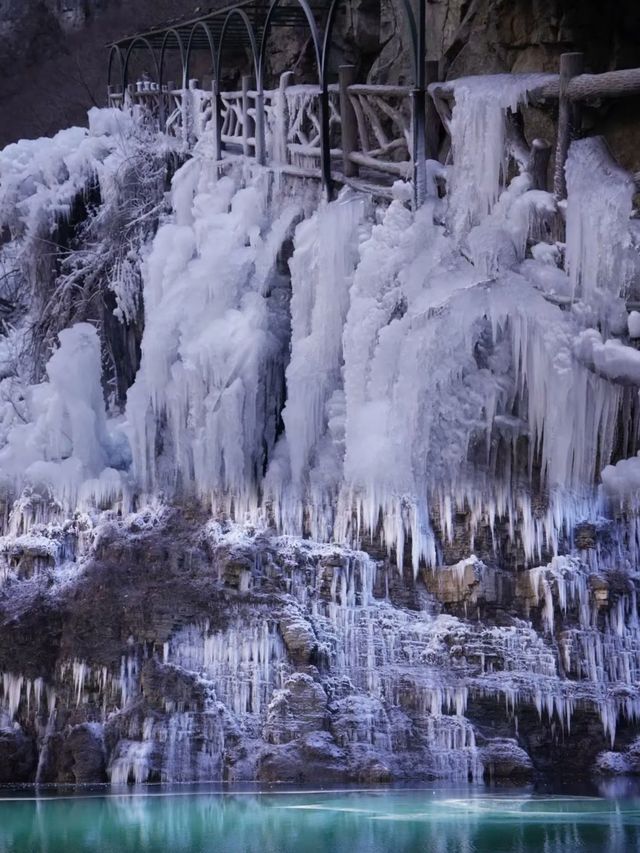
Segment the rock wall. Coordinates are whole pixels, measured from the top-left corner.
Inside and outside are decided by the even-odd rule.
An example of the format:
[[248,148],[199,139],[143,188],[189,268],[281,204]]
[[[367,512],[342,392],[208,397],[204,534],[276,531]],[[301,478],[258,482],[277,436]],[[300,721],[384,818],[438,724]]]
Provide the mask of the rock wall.
[[[638,625],[619,615],[634,604],[638,581],[611,569],[590,571],[588,548],[583,560],[513,573],[474,558],[412,578],[385,559],[373,559],[365,553],[221,527],[194,507],[154,508],[124,519],[79,519],[63,528],[35,529],[2,554],[3,583],[0,592],[0,782],[173,782],[208,779],[308,782],[372,782],[407,779],[551,778],[555,781],[634,765],[633,727],[626,718],[637,700],[632,674],[638,670]],[[594,531],[588,547],[605,547]]]

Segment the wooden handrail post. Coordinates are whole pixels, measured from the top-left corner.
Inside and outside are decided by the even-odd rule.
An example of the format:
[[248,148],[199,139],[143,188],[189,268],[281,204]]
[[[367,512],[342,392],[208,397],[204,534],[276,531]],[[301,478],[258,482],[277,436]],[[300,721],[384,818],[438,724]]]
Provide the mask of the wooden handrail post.
[[427,60],[425,65],[425,154],[427,159],[437,160],[439,152],[440,132],[440,118],[433,99],[428,92],[428,88],[430,84],[439,82],[440,74],[440,62],[437,60]]
[[358,150],[358,136],[356,115],[349,95],[348,88],[355,83],[355,65],[340,65],[339,70],[339,91],[341,126],[341,141],[344,177],[354,177],[358,175],[359,170],[357,165],[351,159],[351,154]]
[[551,145],[547,140],[537,138],[532,141],[528,169],[531,176],[532,184],[531,188],[537,190],[547,190],[548,169],[551,153]]
[[250,151],[250,146],[249,141],[250,135],[249,96],[249,92],[252,88],[253,78],[249,75],[242,75],[242,115],[243,119],[242,126],[242,146],[244,155],[249,157]]
[[581,107],[576,101],[572,102],[568,96],[568,89],[571,79],[576,76],[582,74],[584,66],[584,55],[580,53],[565,53],[560,56],[559,97],[558,124],[554,178],[554,192],[557,198],[562,199],[566,197],[566,185],[565,166],[571,141],[579,135],[581,120]]
[[161,122],[161,129],[166,130],[166,127],[168,120],[173,112],[173,98],[172,93],[175,88],[175,81],[169,81],[165,84],[166,88],[166,91],[161,91],[160,95],[163,106],[163,114]]
[[278,95],[279,101],[279,108],[277,112],[276,139],[274,147],[274,156],[277,162],[284,165],[289,163],[288,135],[289,133],[289,114],[286,95],[286,90],[292,82],[294,78],[294,72],[288,71],[280,74]]
[[220,106],[219,87],[218,81],[215,78],[212,82],[212,121],[213,133],[214,155],[216,161],[221,160],[223,147],[221,136],[222,128],[222,119]]

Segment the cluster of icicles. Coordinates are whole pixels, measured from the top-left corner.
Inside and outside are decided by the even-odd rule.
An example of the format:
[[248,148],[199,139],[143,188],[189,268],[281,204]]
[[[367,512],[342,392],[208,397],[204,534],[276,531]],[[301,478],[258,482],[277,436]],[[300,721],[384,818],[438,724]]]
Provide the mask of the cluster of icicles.
[[[530,705],[569,733],[575,710],[595,710],[600,716],[604,730],[613,745],[620,716],[634,723],[640,718],[640,622],[633,592],[605,602],[589,586],[589,571],[574,558],[557,558],[546,567],[528,570],[521,593],[535,606],[543,605],[543,625],[550,636],[554,631],[554,618],[561,621],[557,650],[523,620],[509,627],[492,627],[426,611],[416,612],[394,608],[377,580],[378,565],[363,553],[342,552],[342,564],[316,570],[310,582],[308,570],[293,571],[287,619],[309,620],[332,675],[346,678],[358,692],[350,701],[357,704],[356,726],[343,734],[346,743],[367,743],[392,753],[392,725],[386,709],[397,707],[426,720],[432,773],[449,778],[482,779],[483,769],[474,727],[465,716],[470,699],[485,696],[503,700],[517,735],[519,706]],[[294,672],[276,622],[265,610],[217,631],[207,623],[188,625],[175,632],[159,654],[164,664],[195,673],[208,692],[204,711],[199,716],[167,699],[166,718],[150,717],[141,722],[140,732],[119,743],[110,760],[111,782],[147,781],[158,749],[164,750],[162,770],[165,781],[183,781],[194,778],[215,778],[223,762],[224,740],[220,722],[222,710],[253,730],[261,728]],[[61,666],[56,677],[61,689],[69,693],[68,704],[101,709],[97,725],[103,725],[116,711],[134,707],[140,696],[140,661],[132,650],[117,675],[79,660]],[[42,732],[55,731],[56,696],[54,688],[6,673],[2,680],[2,704],[9,721],[33,704],[37,720],[48,721]],[[448,570],[462,585],[469,560]],[[200,753],[195,753],[190,738],[198,725]],[[462,655],[450,656],[451,641],[463,650]]]
[[[370,202],[348,191],[331,204],[313,202],[309,188],[278,186],[266,172],[245,170],[217,180],[205,145],[174,180],[174,220],[159,231],[147,264],[145,286],[146,323],[141,370],[129,395],[127,420],[137,486],[148,493],[189,486],[221,512],[241,520],[273,522],[283,533],[358,544],[366,534],[381,534],[401,565],[410,540],[413,566],[440,562],[438,542],[451,537],[455,511],[469,512],[471,530],[500,522],[520,540],[529,563],[568,540],[576,521],[597,519],[603,512],[603,496],[595,487],[617,441],[621,411],[630,425],[623,438],[623,452],[636,451],[638,352],[618,338],[629,338],[623,297],[635,270],[631,244],[632,180],[621,170],[612,170],[598,139],[573,144],[568,169],[567,248],[548,237],[560,213],[553,195],[532,189],[526,172],[505,185],[503,159],[505,118],[538,79],[459,81],[453,123],[455,163],[449,170],[450,193],[445,201],[433,197],[416,214],[407,209],[404,185],[388,208],[373,210]],[[624,495],[635,474],[609,467],[609,482]],[[294,232],[289,284],[279,261],[282,244]],[[549,495],[544,511],[531,506],[532,479]],[[476,134],[496,141],[488,147]]]

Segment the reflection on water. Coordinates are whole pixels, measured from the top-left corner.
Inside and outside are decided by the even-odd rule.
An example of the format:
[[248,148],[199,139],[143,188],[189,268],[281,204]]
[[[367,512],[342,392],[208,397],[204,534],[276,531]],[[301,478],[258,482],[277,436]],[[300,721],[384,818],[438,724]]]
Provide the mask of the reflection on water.
[[205,853],[302,853],[407,853],[417,851],[432,853],[583,853],[590,851],[621,853],[640,849],[640,798],[612,798],[473,793],[447,790],[400,790],[301,792],[238,792],[221,794],[217,789],[149,789],[114,795],[103,793],[36,798],[27,794],[6,795],[0,802],[0,853],[20,853],[24,851],[122,853]]

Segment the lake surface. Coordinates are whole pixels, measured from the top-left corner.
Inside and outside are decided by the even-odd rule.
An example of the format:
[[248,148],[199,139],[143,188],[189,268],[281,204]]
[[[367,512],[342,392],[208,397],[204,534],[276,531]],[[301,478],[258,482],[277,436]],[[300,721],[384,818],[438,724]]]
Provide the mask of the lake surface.
[[399,789],[307,791],[286,792],[282,790],[222,792],[214,787],[168,789],[153,786],[114,794],[107,790],[35,796],[32,791],[0,791],[0,852],[95,853],[200,853],[379,853],[421,851],[432,853],[582,853],[626,853],[640,850],[640,797],[545,796],[528,792],[492,792],[464,789]]

